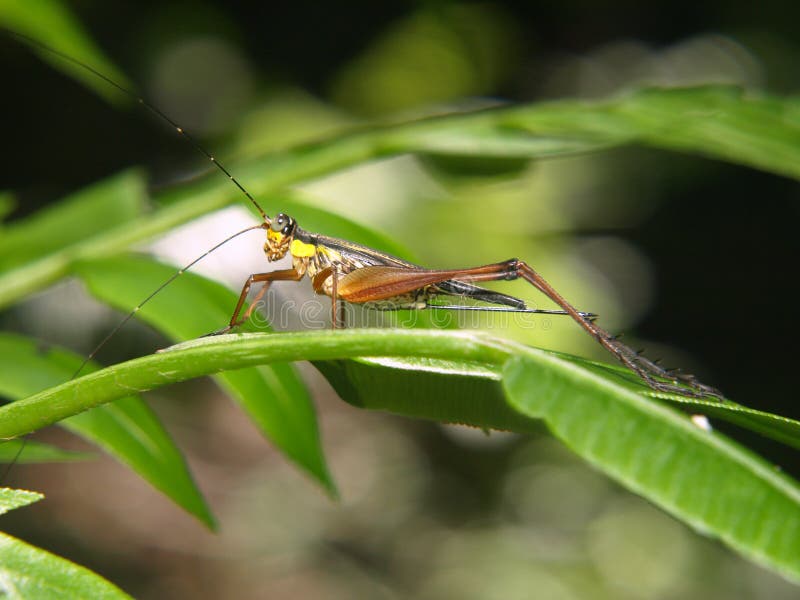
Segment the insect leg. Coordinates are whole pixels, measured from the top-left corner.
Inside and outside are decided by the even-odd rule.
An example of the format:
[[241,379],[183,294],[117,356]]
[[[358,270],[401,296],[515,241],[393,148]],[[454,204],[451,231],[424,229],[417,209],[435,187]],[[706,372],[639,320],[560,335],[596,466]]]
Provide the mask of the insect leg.
[[331,298],[331,311],[332,329],[336,329],[340,326],[345,327],[344,319],[340,312],[340,305],[338,291],[339,270],[337,265],[333,265],[331,275],[332,279]]
[[[701,383],[694,376],[686,374],[678,374],[668,371],[621,342],[616,337],[597,325],[594,321],[583,316],[540,275],[526,263],[515,258],[505,262],[510,272],[526,280],[562,308],[606,349],[613,354],[625,365],[634,371],[653,389],[664,392],[686,395],[690,393],[700,396],[708,395],[721,398],[723,394],[714,388]],[[676,385],[681,382],[693,388],[692,392],[687,392],[686,388]],[[666,383],[660,379],[667,379],[672,383]]]
[[[606,349],[625,365],[636,373],[648,386],[658,391],[699,397],[706,396],[723,397],[719,391],[700,382],[692,375],[668,371],[621,342],[614,336],[596,324],[592,318],[588,318],[577,310],[540,275],[526,263],[517,259],[510,259],[503,262],[470,269],[465,269],[453,277],[459,280],[473,282],[507,279],[512,280],[520,277],[528,282],[557,304]],[[680,383],[688,385],[691,389],[683,388]]]
[[[256,303],[266,292],[269,286],[272,281],[299,281],[303,275],[294,269],[287,269],[267,273],[251,274],[245,282],[233,313],[227,326],[210,335],[216,335],[226,333],[235,327],[242,324],[248,319],[254,308]],[[239,318],[240,313],[252,285],[261,282],[264,284],[254,300],[243,316]]]
[[[445,270],[411,269],[383,266],[373,266],[357,269],[342,278],[338,286],[339,297],[351,302],[364,302],[387,299],[452,279],[471,283],[488,281],[524,279],[557,304],[585,330],[627,367],[633,370],[644,382],[657,391],[693,396],[710,396],[723,397],[719,391],[696,380],[693,376],[667,371],[621,342],[614,336],[595,324],[592,317],[578,311],[531,267],[517,258],[501,262],[472,268]],[[691,389],[680,386],[681,382],[687,384]]]
[[330,292],[331,302],[331,315],[332,329],[336,329],[341,326],[345,326],[345,314],[343,305],[340,301],[339,286],[339,265],[330,265],[319,271],[312,279],[312,286],[315,292],[319,294],[324,294],[324,284],[330,277],[331,283],[331,288]]
[[244,314],[238,321],[235,325],[238,325],[247,321],[260,300],[261,300],[268,290],[269,289],[270,281],[268,281],[263,283],[263,284],[259,290],[250,302],[248,307]]

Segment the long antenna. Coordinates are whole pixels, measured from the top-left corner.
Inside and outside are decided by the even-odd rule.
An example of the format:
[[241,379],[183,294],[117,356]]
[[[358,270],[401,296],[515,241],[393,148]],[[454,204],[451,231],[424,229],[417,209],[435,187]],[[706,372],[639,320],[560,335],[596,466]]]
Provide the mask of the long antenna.
[[93,74],[134,100],[153,114],[168,124],[198,152],[204,156],[235,184],[238,189],[242,192],[258,211],[265,223],[270,224],[270,219],[254,198],[238,180],[207,150],[166,114],[134,92],[121,85],[93,67],[71,56],[26,35],[4,28],[0,28],[15,37],[37,48],[44,50]]
[[[3,471],[2,475],[0,475],[0,484],[4,484],[12,468],[14,467],[22,453],[27,443],[27,438],[22,436],[21,441],[12,461],[9,462]],[[7,440],[1,443],[8,443],[13,442],[13,440]]]
[[232,240],[245,233],[254,230],[267,228],[267,222],[249,227],[231,235],[208,250],[177,271],[160,285],[143,300],[116,325],[90,353],[86,357],[72,376],[71,379],[75,379],[87,365],[116,333],[135,316],[138,311],[162,290],[184,273],[207,256]]
[[[168,124],[198,152],[204,156],[222,172],[245,196],[257,210],[262,218],[263,222],[240,231],[228,237],[205,252],[177,271],[144,299],[113,328],[82,362],[70,379],[75,379],[86,366],[119,330],[133,318],[138,311],[162,290],[189,269],[211,253],[232,240],[249,231],[267,228],[272,221],[255,199],[237,179],[206,149],[173,120],[159,109],[145,100],[140,96],[89,65],[31,37],[0,26],[2,31],[36,48],[48,52],[93,74],[132,99]],[[16,464],[26,445],[27,440],[24,436],[13,460],[5,468],[0,476],[0,482],[5,481],[12,467]]]

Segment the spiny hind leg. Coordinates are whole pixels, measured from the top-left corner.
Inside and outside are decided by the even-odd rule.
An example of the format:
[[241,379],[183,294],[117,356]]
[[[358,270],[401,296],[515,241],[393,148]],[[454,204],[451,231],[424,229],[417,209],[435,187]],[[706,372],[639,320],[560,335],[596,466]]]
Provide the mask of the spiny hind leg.
[[619,359],[626,366],[635,372],[648,386],[657,391],[694,397],[713,396],[719,398],[724,397],[718,390],[699,381],[694,375],[682,373],[677,370],[665,369],[655,362],[645,357],[640,353],[621,343],[613,336],[609,336],[610,339],[600,341],[602,345]]
[[633,370],[648,386],[658,391],[696,397],[711,396],[722,398],[722,393],[712,387],[699,382],[693,375],[667,370],[621,342],[614,336],[596,324],[593,319],[587,318],[578,313],[561,295],[532,268],[522,261],[512,259],[507,263],[514,273],[526,280],[560,306],[605,348],[614,355],[626,366]]
[[[692,396],[711,396],[722,397],[720,392],[697,381],[694,377],[667,371],[627,346],[595,323],[593,317],[578,311],[529,265],[517,259],[510,259],[505,261],[476,267],[446,270],[433,270],[418,268],[403,268],[384,266],[374,266],[357,269],[344,276],[337,284],[337,296],[351,302],[361,303],[367,301],[387,299],[418,290],[426,286],[453,279],[470,283],[490,281],[511,280],[522,278],[557,304],[605,348],[636,373],[646,383],[655,390]],[[682,387],[681,383],[687,384],[690,388]]]
[[578,311],[529,265],[517,259],[511,259],[502,262],[451,272],[449,277],[469,282],[475,282],[522,278],[548,297],[558,305],[605,348],[626,366],[631,369],[652,389],[663,392],[695,397],[710,396],[722,398],[721,392],[698,381],[694,376],[666,370],[626,345],[595,323],[594,318]]

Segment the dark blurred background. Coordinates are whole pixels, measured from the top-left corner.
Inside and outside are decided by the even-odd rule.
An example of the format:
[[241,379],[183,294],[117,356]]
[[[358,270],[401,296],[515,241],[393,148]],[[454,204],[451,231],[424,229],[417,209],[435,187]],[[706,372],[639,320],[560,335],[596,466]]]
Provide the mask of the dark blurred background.
[[[184,444],[220,519],[223,534],[212,537],[115,463],[25,468],[18,481],[46,492],[53,501],[27,510],[33,520],[3,521],[8,530],[97,570],[140,597],[205,597],[548,598],[795,597],[795,589],[695,534],[581,465],[546,435],[530,441],[353,412],[334,398],[322,379],[307,369],[321,407],[325,444],[344,496],[341,504],[330,503],[258,438],[248,423],[204,382],[189,383],[155,404]],[[627,2],[599,9],[593,2],[523,3],[390,2],[314,3],[298,1],[277,8],[263,2],[75,2],[70,5],[96,41],[146,97],[195,134],[225,163],[354,123],[483,99],[522,102],[568,97],[601,98],[643,85],[730,83],[778,94],[795,94],[800,83],[799,4],[784,2]],[[637,147],[534,164],[512,173],[468,177],[403,157],[305,187],[320,203],[405,242],[430,266],[477,264],[519,255],[533,264],[570,297],[674,364],[686,366],[742,404],[800,419],[795,390],[795,342],[800,332],[794,309],[798,205],[798,182],[718,161]],[[4,37],[1,42],[3,148],[0,189],[16,193],[15,219],[133,164],[147,166],[154,189],[205,168],[187,145],[144,112],[111,104],[42,62],[22,46]],[[494,215],[524,215],[524,226],[511,221],[508,247],[459,244]],[[603,358],[570,324],[558,324],[549,338],[509,332],[530,343]],[[739,431],[725,430],[798,477],[797,455]],[[27,330],[82,350],[91,342],[34,322]],[[19,319],[39,320],[36,306],[7,311],[3,322],[17,330]],[[155,342],[141,330],[136,352],[149,352]],[[101,314],[94,330],[107,326],[110,317]]]

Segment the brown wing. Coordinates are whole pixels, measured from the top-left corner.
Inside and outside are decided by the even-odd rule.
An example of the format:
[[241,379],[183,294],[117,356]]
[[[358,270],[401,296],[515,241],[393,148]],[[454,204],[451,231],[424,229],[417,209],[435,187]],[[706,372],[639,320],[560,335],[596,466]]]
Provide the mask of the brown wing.
[[[432,271],[396,257],[350,241],[334,238],[320,234],[314,234],[300,230],[295,235],[301,235],[303,241],[331,249],[339,253],[347,260],[360,264],[360,269],[366,266],[387,267],[398,267],[412,271]],[[525,302],[513,296],[479,287],[466,282],[467,279],[459,269],[459,280],[454,279],[442,280],[437,283],[438,293],[454,296],[466,297],[483,302],[521,308],[525,308]]]
[[349,302],[360,303],[390,299],[419,290],[427,286],[449,280],[463,273],[463,270],[431,270],[419,268],[414,269],[386,266],[367,266],[355,270],[341,277],[337,283],[337,293],[338,297]]

